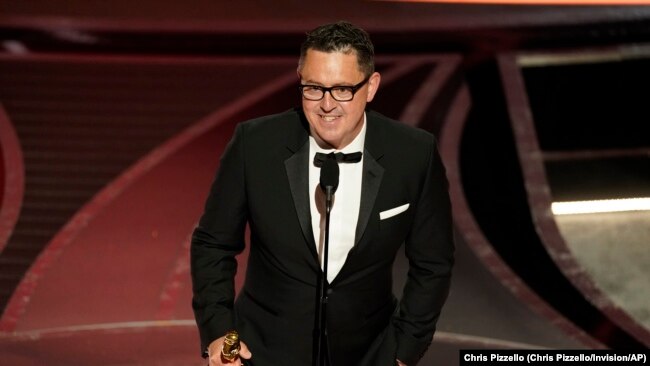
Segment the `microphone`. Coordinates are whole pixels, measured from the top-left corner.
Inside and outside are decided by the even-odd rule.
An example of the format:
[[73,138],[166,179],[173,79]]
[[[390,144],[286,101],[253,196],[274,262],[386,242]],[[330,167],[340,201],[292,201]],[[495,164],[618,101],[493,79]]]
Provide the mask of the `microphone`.
[[[339,181],[339,168],[338,163],[334,157],[328,157],[323,163],[320,174],[320,186],[323,192],[327,195],[333,195],[338,187]],[[329,190],[327,189],[329,186]]]

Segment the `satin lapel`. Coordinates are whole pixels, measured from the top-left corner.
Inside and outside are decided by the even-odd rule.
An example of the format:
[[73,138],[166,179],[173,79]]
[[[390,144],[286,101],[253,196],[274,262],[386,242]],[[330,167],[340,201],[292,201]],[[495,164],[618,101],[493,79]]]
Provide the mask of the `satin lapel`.
[[381,183],[384,171],[384,169],[375,159],[367,149],[364,150],[363,173],[359,217],[355,235],[355,246],[358,245],[365,231],[372,212]]
[[373,112],[367,112],[367,126],[364,152],[362,186],[359,217],[355,234],[355,246],[357,246],[363,236],[368,224],[371,214],[373,210],[382,180],[384,169],[378,162],[383,156],[383,139],[382,130],[376,117]]
[[315,264],[319,263],[315,244],[311,221],[311,217],[308,187],[309,173],[308,169],[309,147],[308,139],[292,156],[285,160],[285,168],[287,173],[289,184],[298,218],[306,241],[315,259]]

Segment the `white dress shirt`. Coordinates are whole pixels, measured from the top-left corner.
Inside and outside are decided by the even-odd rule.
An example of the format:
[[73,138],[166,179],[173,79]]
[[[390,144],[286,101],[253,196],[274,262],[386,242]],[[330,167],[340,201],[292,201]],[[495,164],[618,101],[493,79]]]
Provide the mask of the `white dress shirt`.
[[[339,163],[340,174],[339,179],[339,185],[334,195],[332,209],[330,213],[330,220],[327,280],[331,283],[344,265],[348,254],[354,245],[356,229],[359,215],[363,166],[363,156],[362,161],[357,163]],[[311,135],[310,138],[309,182],[310,192],[310,206],[313,232],[322,269],[324,263],[323,256],[325,233],[325,197],[320,188],[320,168],[313,165],[314,157],[317,152],[326,153],[337,152],[350,153],[363,151],[366,131],[366,119],[365,114],[362,129],[353,141],[341,150],[327,149],[322,149]]]

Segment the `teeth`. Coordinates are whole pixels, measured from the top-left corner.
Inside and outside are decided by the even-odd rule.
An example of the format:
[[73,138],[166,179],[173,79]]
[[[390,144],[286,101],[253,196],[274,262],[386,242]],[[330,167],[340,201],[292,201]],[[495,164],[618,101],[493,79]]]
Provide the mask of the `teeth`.
[[337,118],[334,116],[323,116],[323,118],[324,120],[329,122],[334,120]]

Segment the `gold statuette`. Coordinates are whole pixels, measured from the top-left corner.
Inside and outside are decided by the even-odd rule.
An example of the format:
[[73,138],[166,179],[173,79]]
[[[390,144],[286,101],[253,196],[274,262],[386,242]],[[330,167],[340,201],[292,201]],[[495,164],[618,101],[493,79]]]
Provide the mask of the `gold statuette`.
[[224,359],[230,362],[234,361],[238,357],[240,350],[240,344],[238,332],[234,330],[230,330],[232,331],[227,332],[224,340],[223,347],[221,353]]

